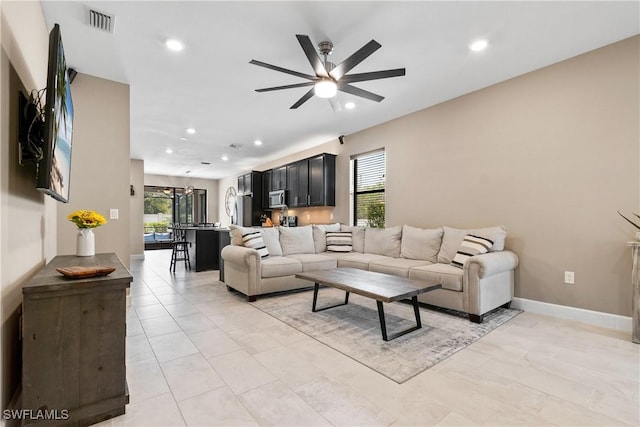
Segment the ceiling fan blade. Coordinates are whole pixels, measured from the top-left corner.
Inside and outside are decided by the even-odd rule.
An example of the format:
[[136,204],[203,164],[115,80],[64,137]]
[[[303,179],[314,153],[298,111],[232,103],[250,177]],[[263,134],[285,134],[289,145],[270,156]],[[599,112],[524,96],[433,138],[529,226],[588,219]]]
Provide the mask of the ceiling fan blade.
[[254,91],[259,92],[265,92],[292,88],[305,87],[312,86],[316,83],[312,82],[305,82],[303,83],[302,83],[287,85],[282,86],[265,88],[261,89],[257,89]]
[[285,73],[299,77],[311,80],[316,80],[317,77],[291,70],[280,67],[259,61],[255,60],[252,60],[248,63],[259,66],[273,70]]
[[309,37],[305,35],[296,35],[296,36],[316,75],[320,77],[328,77],[329,75],[326,70],[323,63],[317,53]]
[[342,110],[342,105],[338,100],[336,96],[332,97],[327,99],[331,107],[334,112],[341,112]]
[[401,76],[405,76],[405,71],[404,67],[399,69],[385,70],[381,71],[362,73],[357,74],[345,75],[339,80],[342,82],[349,83],[372,80],[388,78]]
[[349,57],[343,61],[330,71],[330,75],[333,79],[337,80],[341,79],[344,75],[382,46],[374,40],[371,41],[357,51]]
[[338,90],[357,96],[377,102],[383,101],[384,97],[368,91],[355,87],[345,83],[339,82],[338,86]]
[[294,104],[289,108],[292,109],[296,109],[300,106],[305,102],[314,96],[314,88],[312,88],[302,97]]

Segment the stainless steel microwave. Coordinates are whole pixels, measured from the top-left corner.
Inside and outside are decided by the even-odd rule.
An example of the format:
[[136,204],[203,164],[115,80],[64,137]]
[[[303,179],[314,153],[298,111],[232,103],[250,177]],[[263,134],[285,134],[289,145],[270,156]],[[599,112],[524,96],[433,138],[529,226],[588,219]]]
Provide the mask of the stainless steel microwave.
[[276,190],[269,192],[269,208],[281,208],[286,207],[286,190]]

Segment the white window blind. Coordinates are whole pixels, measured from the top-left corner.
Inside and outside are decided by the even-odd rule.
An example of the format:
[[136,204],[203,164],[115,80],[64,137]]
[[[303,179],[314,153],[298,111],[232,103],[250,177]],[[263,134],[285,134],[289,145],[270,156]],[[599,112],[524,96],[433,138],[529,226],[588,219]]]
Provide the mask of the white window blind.
[[352,191],[353,199],[353,225],[376,227],[384,227],[385,209],[385,193],[386,167],[385,150],[380,150],[355,157],[352,161],[353,181],[353,187]]

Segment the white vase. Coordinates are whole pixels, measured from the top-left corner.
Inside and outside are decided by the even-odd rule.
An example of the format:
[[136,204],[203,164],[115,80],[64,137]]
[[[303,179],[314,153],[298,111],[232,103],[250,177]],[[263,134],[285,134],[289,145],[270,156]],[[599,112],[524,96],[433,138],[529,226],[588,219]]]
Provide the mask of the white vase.
[[92,229],[88,228],[79,228],[77,236],[77,247],[76,256],[95,256],[95,236]]

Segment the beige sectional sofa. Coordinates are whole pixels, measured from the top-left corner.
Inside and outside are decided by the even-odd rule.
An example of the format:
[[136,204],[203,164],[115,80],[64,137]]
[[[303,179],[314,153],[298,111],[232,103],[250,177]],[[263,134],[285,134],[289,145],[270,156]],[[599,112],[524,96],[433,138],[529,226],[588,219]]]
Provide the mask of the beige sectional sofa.
[[[463,230],[445,226],[434,229],[422,229],[406,225],[382,229],[346,226],[339,224],[330,224],[286,228],[246,228],[232,226],[231,244],[223,249],[221,254],[224,261],[225,283],[230,290],[236,290],[244,294],[249,301],[254,301],[258,295],[308,287],[313,283],[296,278],[297,273],[341,267],[350,267],[391,274],[418,280],[436,280],[442,284],[442,289],[419,295],[420,302],[468,313],[471,321],[481,323],[484,314],[500,306],[508,306],[514,296],[514,275],[519,259],[513,252],[504,249],[506,230],[501,226],[469,230]],[[488,253],[469,257],[460,268],[451,263],[467,234],[485,237],[493,243]],[[326,232],[349,231],[352,237],[352,252],[337,252],[327,251]],[[259,232],[267,251],[244,246],[243,236]]]

